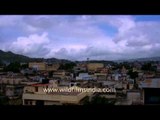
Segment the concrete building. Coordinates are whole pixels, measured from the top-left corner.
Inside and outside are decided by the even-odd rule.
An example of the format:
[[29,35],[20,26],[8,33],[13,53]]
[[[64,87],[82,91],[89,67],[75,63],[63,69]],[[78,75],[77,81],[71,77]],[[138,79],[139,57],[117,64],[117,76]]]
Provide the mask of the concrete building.
[[76,80],[94,80],[95,79],[93,75],[89,75],[88,73],[79,73],[79,76],[76,77]]
[[131,101],[129,102],[133,105],[138,105],[142,104],[141,99],[141,94],[139,90],[130,90],[128,91],[127,92],[127,101]]
[[120,81],[121,74],[117,73],[113,73],[115,74],[112,74],[112,80],[118,81],[119,79]]
[[40,71],[45,71],[46,69],[46,63],[42,62],[29,62],[29,68],[33,68]]
[[97,80],[107,80],[107,73],[94,73],[94,77],[95,76]]
[[144,73],[143,77],[147,79],[147,78],[151,78],[155,77],[155,73],[153,72],[146,72],[148,73]]
[[24,86],[26,85],[21,82],[27,81],[27,80],[25,77],[21,76],[8,76],[4,75],[6,76],[1,76],[0,79],[0,92],[11,99],[18,98],[22,96]]
[[9,85],[7,84],[12,85],[18,85],[22,83],[20,82],[27,81],[27,80],[25,77],[21,76],[7,77],[9,76],[4,76],[0,78],[0,84],[2,84]]
[[87,70],[86,67],[80,66],[75,66],[73,69],[75,73],[81,72],[82,71],[86,71]]
[[140,90],[127,90],[126,93],[125,97],[118,99],[117,98],[117,103],[116,101],[115,105],[142,105],[143,104],[141,98],[141,94]]
[[104,68],[104,64],[102,63],[88,63],[87,66],[88,71],[95,71],[99,68]]
[[151,79],[147,79],[143,81],[139,84],[139,88],[141,88],[141,90],[142,100],[143,104],[160,104],[160,78],[149,78]]
[[20,71],[20,73],[22,73],[23,75],[27,75],[25,74],[29,75],[33,75],[34,74],[34,70],[32,69],[27,68]]
[[102,80],[104,81],[99,81],[95,82],[98,83],[96,84],[101,83],[103,89],[104,88],[109,88],[107,87],[111,88],[115,88],[117,83],[114,81],[108,81]]
[[53,78],[56,79],[69,79],[71,77],[69,73],[63,70],[60,70],[53,73]]
[[47,64],[46,66],[46,70],[49,71],[57,71],[60,66],[60,64]]
[[39,71],[55,71],[61,66],[58,64],[48,64],[44,62],[29,62],[29,68],[33,68]]
[[121,72],[122,74],[126,74],[127,73],[127,69],[123,66],[121,70]]
[[157,67],[157,71],[160,72],[160,64],[158,64]]
[[132,79],[128,79],[127,89],[131,89],[129,90],[133,89],[134,85],[134,80]]
[[72,104],[81,104],[81,103],[85,97],[87,97],[88,94],[83,92],[55,92],[47,93],[42,90],[45,88],[59,88],[55,82],[51,83],[53,84],[48,83],[50,84],[37,84],[29,86],[27,86],[24,88],[24,92],[22,97],[23,101],[23,105],[55,105]]
[[7,85],[5,89],[5,95],[11,99],[14,98],[20,98],[22,96],[24,85]]

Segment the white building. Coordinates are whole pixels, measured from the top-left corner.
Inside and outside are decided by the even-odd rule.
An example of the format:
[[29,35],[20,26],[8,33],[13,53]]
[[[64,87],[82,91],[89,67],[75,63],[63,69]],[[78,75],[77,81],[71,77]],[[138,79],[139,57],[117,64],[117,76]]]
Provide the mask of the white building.
[[116,81],[118,81],[121,76],[121,74],[115,73],[116,74],[112,74],[112,79]]
[[79,76],[76,77],[76,80],[94,80],[95,79],[94,76],[90,75],[87,73],[79,73]]

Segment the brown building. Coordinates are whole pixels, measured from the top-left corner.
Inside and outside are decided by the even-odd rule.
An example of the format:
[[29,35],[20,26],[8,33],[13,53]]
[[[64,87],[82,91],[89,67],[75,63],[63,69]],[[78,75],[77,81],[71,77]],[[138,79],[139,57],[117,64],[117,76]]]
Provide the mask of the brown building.
[[104,64],[102,63],[88,63],[87,66],[88,70],[91,71],[95,71],[99,68],[103,68],[104,66]]
[[57,64],[48,64],[44,62],[30,62],[29,64],[29,68],[34,68],[40,71],[56,71],[59,67],[61,65]]

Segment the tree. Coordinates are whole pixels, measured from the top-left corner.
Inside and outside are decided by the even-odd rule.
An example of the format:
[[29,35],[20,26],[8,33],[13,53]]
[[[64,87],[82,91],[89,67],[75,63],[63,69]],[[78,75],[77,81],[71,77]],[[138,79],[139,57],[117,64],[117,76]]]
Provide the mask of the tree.
[[135,71],[134,73],[133,70],[129,70],[127,74],[129,75],[131,79],[134,79],[138,77],[138,72]]
[[25,69],[28,68],[28,64],[24,64],[20,66],[21,69]]
[[77,65],[73,62],[69,63],[62,64],[60,65],[59,69],[66,70],[72,70],[74,66],[75,66]]
[[149,63],[144,63],[146,64],[142,65],[141,69],[145,71],[151,71],[156,72],[157,71],[157,67],[158,66],[154,65],[151,64],[155,62],[147,62]]
[[18,62],[15,62],[11,63],[7,66],[4,68],[4,71],[8,72],[9,71],[15,72],[16,73],[20,72],[20,63]]
[[8,97],[4,96],[0,96],[0,105],[8,105],[9,104],[9,100]]
[[88,101],[89,100],[85,101],[86,106],[88,104],[94,105],[98,105],[96,104],[101,105],[114,105],[116,101],[115,99],[108,99],[104,97],[99,96],[95,96],[95,98],[94,96],[90,102]]
[[0,66],[3,66],[4,65],[0,60]]
[[134,88],[138,88],[138,85],[136,83],[136,79],[138,76],[138,72],[135,71],[134,73],[132,70],[129,70],[128,74],[132,80],[133,78],[134,80]]

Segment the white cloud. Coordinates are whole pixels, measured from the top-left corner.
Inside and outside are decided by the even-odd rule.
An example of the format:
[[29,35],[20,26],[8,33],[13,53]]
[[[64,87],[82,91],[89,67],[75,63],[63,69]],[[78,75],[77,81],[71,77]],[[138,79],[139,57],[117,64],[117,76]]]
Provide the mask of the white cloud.
[[21,53],[27,55],[29,55],[35,57],[41,57],[38,55],[44,55],[49,52],[46,46],[48,45],[50,40],[49,39],[47,36],[47,33],[43,33],[42,35],[33,34],[28,36],[29,37],[18,37],[16,41],[15,41],[11,44],[10,49],[17,53]]
[[[11,38],[15,41],[6,44],[0,45],[6,50],[11,50],[14,52],[26,55],[33,57],[54,57],[70,59],[86,59],[88,56],[92,59],[120,59],[127,58],[142,57],[158,55],[160,48],[160,32],[159,30],[160,26],[160,22],[156,21],[149,22],[147,21],[138,22],[140,21],[135,21],[134,16],[99,16],[88,16],[84,15],[80,16],[64,16],[0,16],[0,26],[11,28],[9,27],[15,25],[23,33],[24,37],[20,37],[18,33],[16,38]],[[118,31],[113,35],[115,36],[109,37],[105,32],[110,30],[108,29],[103,29],[98,25],[102,25],[111,26]]]

